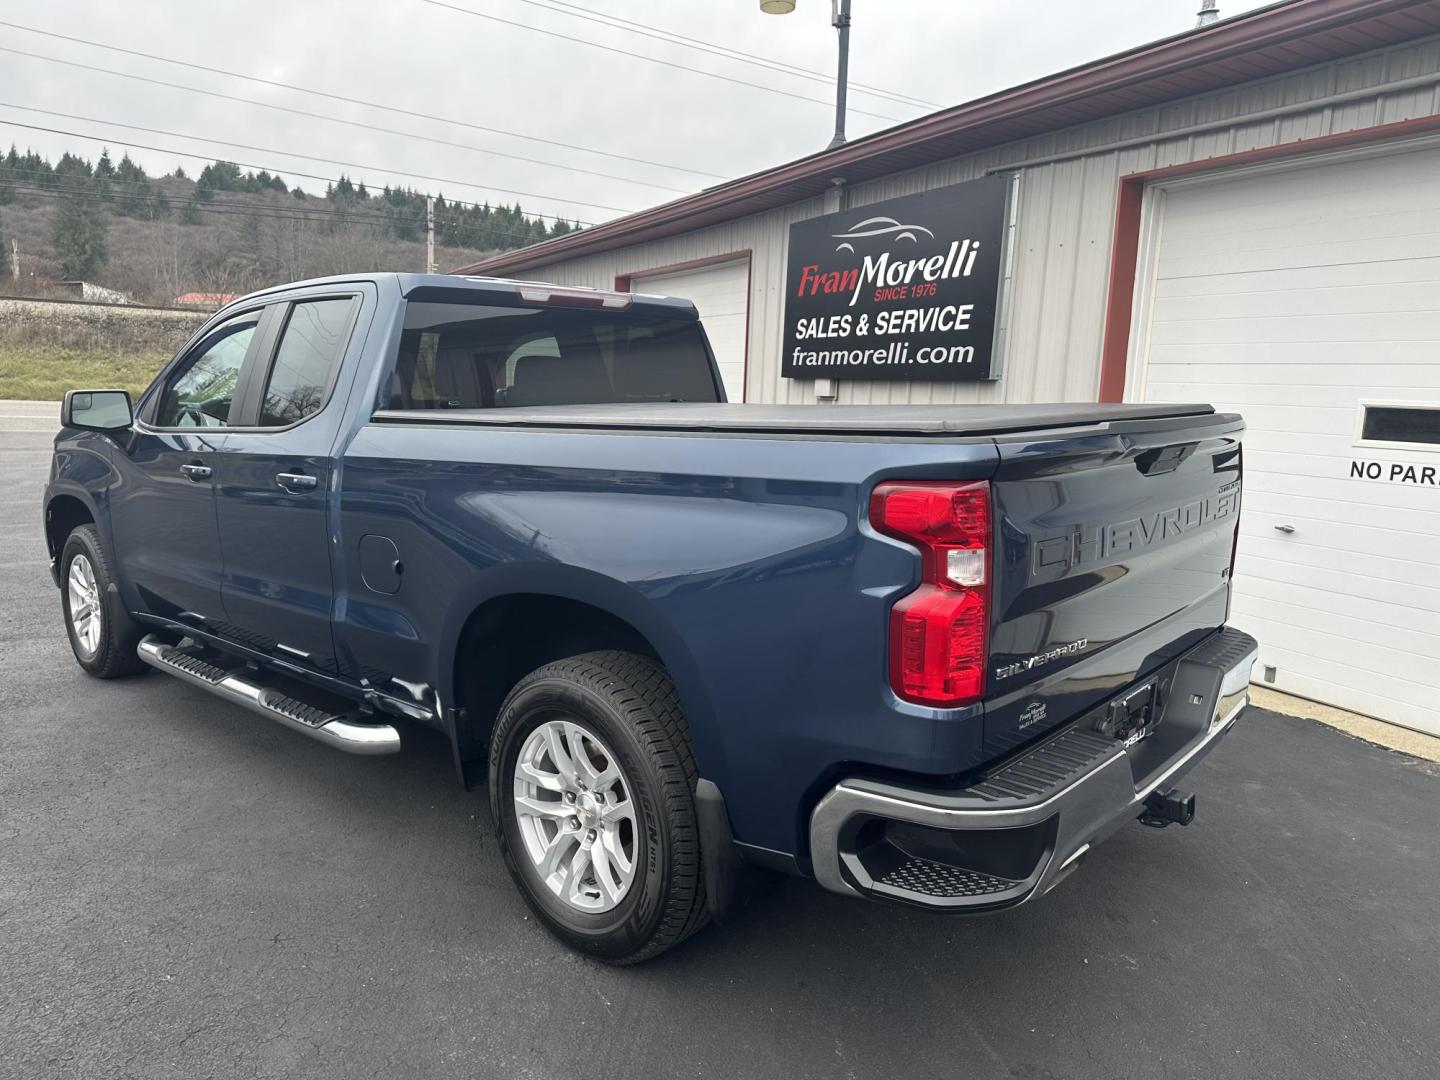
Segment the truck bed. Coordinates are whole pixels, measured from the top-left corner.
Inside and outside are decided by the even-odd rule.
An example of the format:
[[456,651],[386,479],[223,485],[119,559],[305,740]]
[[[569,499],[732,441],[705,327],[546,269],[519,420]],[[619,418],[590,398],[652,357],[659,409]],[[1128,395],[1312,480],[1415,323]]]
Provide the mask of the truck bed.
[[374,413],[373,422],[395,424],[504,426],[750,434],[893,436],[903,438],[992,436],[1049,429],[1102,428],[1110,422],[1214,415],[1213,406],[1202,404],[1109,404],[1075,403],[1020,405],[788,405],[668,402],[662,403],[572,405],[519,408],[433,410],[385,410]]

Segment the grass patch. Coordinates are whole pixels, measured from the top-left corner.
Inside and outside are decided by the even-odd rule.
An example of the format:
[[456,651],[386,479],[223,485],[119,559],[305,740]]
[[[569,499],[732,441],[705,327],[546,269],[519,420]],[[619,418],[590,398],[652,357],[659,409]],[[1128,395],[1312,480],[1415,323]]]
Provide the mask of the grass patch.
[[0,399],[59,401],[67,390],[81,388],[90,389],[113,388],[128,389],[134,397],[147,387],[171,354],[162,352],[117,353],[99,348],[84,349],[47,345],[0,345]]

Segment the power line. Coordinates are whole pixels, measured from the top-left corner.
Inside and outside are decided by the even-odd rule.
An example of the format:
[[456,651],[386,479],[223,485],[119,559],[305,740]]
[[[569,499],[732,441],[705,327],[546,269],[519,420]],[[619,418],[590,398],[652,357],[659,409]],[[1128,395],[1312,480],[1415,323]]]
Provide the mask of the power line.
[[[524,4],[675,45],[680,45],[774,71],[828,84],[833,82],[834,77],[783,61],[731,48],[606,13],[594,12],[564,0],[518,0]],[[938,103],[853,81],[848,84],[852,91],[861,91],[902,104],[936,108]]]
[[[121,196],[134,201],[142,201],[150,205],[187,208],[194,207],[198,212],[235,217],[256,217],[287,221],[338,219],[342,222],[373,226],[382,223],[400,222],[417,227],[421,224],[417,219],[397,214],[357,211],[244,203],[230,200],[216,202],[189,198],[171,198],[157,194]],[[28,197],[73,198],[83,202],[111,205],[113,201],[95,188],[56,185],[48,186],[35,180],[17,180],[19,193]],[[466,222],[453,219],[445,223],[449,228],[478,233],[488,230],[498,236],[527,243],[537,242],[533,234],[513,231],[493,222]]]
[[[68,185],[53,181],[47,184],[44,180],[20,179],[15,182],[25,194],[38,195],[51,194],[74,195],[88,201],[98,201],[110,204],[117,198],[132,203],[184,208],[192,207],[205,212],[234,212],[239,217],[241,211],[253,211],[260,216],[300,218],[340,218],[368,223],[414,220],[398,214],[387,214],[365,210],[354,211],[301,205],[287,206],[275,203],[256,203],[227,199],[217,203],[211,199],[186,196],[172,197],[153,187],[147,192],[134,191],[113,193],[110,198],[93,183],[87,186]],[[126,182],[109,180],[104,182],[111,186]]]
[[[335,165],[345,168],[366,170],[486,191],[491,191],[627,213],[632,212],[626,208],[490,185],[397,170],[384,166],[356,163],[284,150],[230,142],[203,136],[193,136],[157,129],[141,128],[133,125],[1,102],[6,107],[117,127],[128,128],[219,145]],[[115,139],[21,123],[13,120],[0,118],[0,122],[23,128],[124,146],[162,153],[182,153],[173,150]],[[304,173],[291,169],[274,170],[250,163],[235,161],[245,168],[287,172],[292,175],[337,182],[328,178]],[[202,155],[180,154],[202,160],[206,160]],[[540,217],[554,217],[563,215],[545,215],[536,213]]]
[[[832,101],[813,97],[701,69],[585,39],[568,35],[437,0],[421,0],[426,4],[567,41],[659,65],[723,81],[830,107],[834,105]],[[902,118],[852,108],[850,113],[899,123]]]
[[[399,222],[419,227],[420,219],[401,213],[387,213],[383,210],[311,207],[307,205],[286,206],[278,203],[255,203],[227,198],[219,202],[194,197],[180,196],[172,197],[153,187],[146,191],[118,192],[111,195],[124,200],[171,207],[191,207],[208,213],[229,212],[236,209],[257,211],[257,216],[293,218],[335,218],[362,224]],[[95,184],[102,182],[112,187],[128,184],[135,187],[144,182],[148,187],[153,181],[123,181],[107,179],[82,186],[54,181],[47,185],[44,181],[20,178],[15,181],[29,195],[75,195],[87,201],[113,202]],[[451,227],[465,229],[492,229],[511,238],[531,239],[529,234],[517,233],[490,222],[472,224],[452,218],[448,223]],[[217,195],[233,193],[216,191]]]
[[[125,182],[112,179],[94,182],[89,186],[66,185],[56,181],[19,178],[14,183],[48,192],[82,195],[99,195],[102,201],[108,201],[96,185],[102,182],[112,187],[128,183],[135,187],[144,182],[149,190],[111,192],[113,196],[122,200],[181,208],[190,206],[209,211],[217,207],[312,217],[329,217],[394,221],[408,220],[403,214],[386,214],[379,211],[318,207],[312,207],[298,200],[291,206],[275,203],[259,203],[227,198],[220,202],[193,196],[170,196],[158,187],[158,180]],[[215,195],[229,196],[234,192],[211,189]],[[286,197],[277,192],[277,199]],[[377,201],[383,201],[383,197],[375,197]]]
[[[307,201],[297,205],[249,202],[229,197],[237,193],[220,189],[210,189],[217,195],[227,196],[220,203],[192,196],[170,196],[158,187],[158,178],[128,181],[110,177],[87,177],[83,183],[79,177],[57,177],[52,173],[49,181],[17,176],[13,182],[39,190],[30,194],[54,192],[97,198],[101,201],[110,202],[98,185],[103,184],[112,189],[111,196],[126,200],[183,207],[194,206],[207,212],[217,212],[215,207],[252,209],[266,214],[305,217],[332,217],[360,223],[397,222],[418,226],[417,207],[405,208],[386,202],[384,195],[369,197],[364,202],[374,200],[382,209],[372,209],[365,207],[311,207]],[[529,234],[516,233],[492,222],[468,223],[452,218],[449,223],[455,227],[469,229],[491,228],[512,238],[533,239]],[[493,214],[511,212],[502,207],[493,208],[459,201],[445,201],[443,206],[476,209]],[[129,186],[134,191],[112,190]],[[571,219],[559,218],[568,225]],[[412,192],[414,198],[424,198]]]
[[[547,195],[415,173],[398,172],[383,166],[364,165],[283,150],[229,142],[206,136],[195,136],[184,133],[154,128],[0,101],[0,106],[62,118],[97,123],[109,126],[231,147],[338,165],[348,168],[367,169],[436,182],[457,184],[474,188],[593,207],[625,213],[630,211],[623,208],[585,202],[562,196]],[[117,140],[118,145],[128,145]]]
[[[492,208],[488,202],[484,203],[455,199],[445,199],[442,194],[436,198],[442,200],[447,207],[471,208],[495,212],[508,209],[498,204]],[[551,219],[581,226],[586,226],[594,224],[577,218],[560,215],[547,215],[529,212],[521,208],[521,214],[537,220]],[[125,181],[114,177],[104,178],[104,182],[113,186],[124,185],[154,184],[159,182],[163,177],[147,177],[143,180]],[[323,180],[331,184],[338,184],[340,179],[296,172],[286,169],[280,169],[273,172],[277,179],[284,179],[277,174],[282,172],[308,179]],[[183,152],[164,150],[164,152],[200,161],[221,163],[225,160]],[[340,209],[301,208],[312,214],[351,214],[355,211]],[[418,199],[425,199],[425,193],[417,192],[412,188],[408,189],[397,186],[388,190],[394,192],[407,193]],[[269,209],[271,204],[249,203],[242,203],[231,200],[229,204],[265,209]],[[7,123],[22,127],[34,127],[0,118],[0,126]],[[250,169],[259,169],[263,172],[272,173],[268,167],[245,165]],[[384,194],[369,197],[383,203],[385,199]],[[236,193],[219,189],[210,189],[229,196]],[[116,140],[108,140],[116,145],[123,146],[132,145]],[[19,177],[18,182],[28,182]],[[200,200],[202,206],[207,204],[204,200]],[[83,138],[95,138],[90,136],[79,136]],[[297,184],[292,191],[300,189]],[[96,139],[104,144],[108,141]],[[179,196],[176,201],[184,201]],[[236,165],[243,163],[227,162]],[[36,184],[41,181],[28,181]],[[39,129],[48,131],[52,129]],[[285,209],[298,209],[286,207]]]
[[[194,206],[200,213],[218,216],[300,223],[326,217],[338,217],[342,222],[377,227],[382,222],[399,221],[418,226],[418,220],[396,216],[302,208],[268,207],[264,210],[239,210],[231,208],[246,204],[228,203],[216,204],[197,200],[167,200],[167,205]],[[16,190],[23,197],[78,201],[89,204],[111,205],[111,201],[95,189],[65,188],[47,188],[33,181],[18,181]],[[446,235],[457,233],[475,237],[487,234],[525,244],[539,242],[533,234],[515,232],[491,223],[469,223],[461,221],[439,219],[436,223],[446,231]],[[157,204],[162,200],[138,196],[142,201]]]
[[1,20],[0,26],[123,54],[233,78],[414,118],[444,123],[637,164],[724,180],[728,176],[702,170],[625,155],[566,142],[539,137],[453,118],[429,114],[348,96],[181,60]]
[[0,46],[0,51],[29,58],[159,86],[260,107],[305,117],[413,139],[562,170],[689,195],[690,190],[616,175],[475,146],[309,111],[166,81],[36,53]]
[[[73,192],[79,194],[94,194],[101,183],[112,189],[132,188],[111,193],[125,199],[142,199],[167,202],[176,205],[196,204],[203,207],[211,205],[210,200],[191,196],[170,196],[159,186],[164,177],[150,177],[129,181],[95,175],[88,177],[91,186],[78,186],[79,176],[67,186],[72,177],[60,177],[52,171],[48,179],[16,177],[14,182],[47,190]],[[340,208],[312,207],[308,205],[309,195],[297,206],[286,206],[273,203],[257,203],[227,198],[238,192],[222,189],[210,189],[214,194],[227,196],[224,206],[263,210],[278,210],[316,215],[352,215],[352,211]],[[290,193],[275,191],[277,198],[282,198]],[[384,195],[372,196],[378,202],[384,203]]]

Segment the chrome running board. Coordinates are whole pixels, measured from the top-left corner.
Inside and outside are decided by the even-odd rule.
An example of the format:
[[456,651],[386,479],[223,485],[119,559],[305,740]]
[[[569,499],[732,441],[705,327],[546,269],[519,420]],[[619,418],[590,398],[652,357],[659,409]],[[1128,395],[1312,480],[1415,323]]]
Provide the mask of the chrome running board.
[[358,723],[344,716],[337,716],[286,695],[277,689],[259,686],[151,636],[146,636],[136,649],[141,660],[155,668],[241,706],[331,747],[354,754],[377,755],[399,752],[400,735],[393,725]]

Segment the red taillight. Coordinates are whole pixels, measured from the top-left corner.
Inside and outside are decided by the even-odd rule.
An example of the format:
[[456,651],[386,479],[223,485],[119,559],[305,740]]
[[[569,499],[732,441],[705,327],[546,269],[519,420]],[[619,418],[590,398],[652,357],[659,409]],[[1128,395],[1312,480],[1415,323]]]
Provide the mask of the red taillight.
[[921,704],[954,708],[983,698],[988,650],[989,594],[990,493],[987,483],[894,482],[877,485],[870,500],[870,522],[876,530],[919,548],[922,558],[922,584],[892,608],[890,636],[890,668],[892,688],[901,699]]

